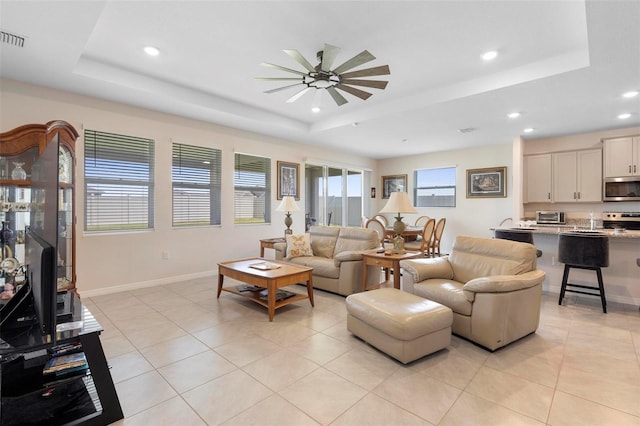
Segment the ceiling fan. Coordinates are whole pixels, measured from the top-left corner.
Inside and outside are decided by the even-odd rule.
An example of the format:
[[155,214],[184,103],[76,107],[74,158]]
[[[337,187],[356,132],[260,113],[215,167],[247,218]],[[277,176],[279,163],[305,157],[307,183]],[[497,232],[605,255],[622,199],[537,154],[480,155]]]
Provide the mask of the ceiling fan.
[[365,50],[342,64],[332,69],[333,63],[341,49],[325,43],[323,50],[317,53],[318,65],[312,66],[296,49],[287,49],[283,51],[305,68],[307,72],[300,71],[269,63],[260,63],[263,66],[295,74],[300,77],[256,77],[260,80],[277,81],[299,81],[297,83],[265,91],[265,93],[272,93],[298,86],[302,88],[285,102],[290,103],[294,102],[312,89],[324,89],[329,93],[338,106],[345,104],[347,100],[338,90],[348,93],[364,100],[368,99],[373,94],[352,86],[360,86],[381,89],[385,89],[388,81],[360,79],[356,77],[367,77],[390,74],[390,70],[388,65],[347,72],[345,72],[376,59],[371,53]]

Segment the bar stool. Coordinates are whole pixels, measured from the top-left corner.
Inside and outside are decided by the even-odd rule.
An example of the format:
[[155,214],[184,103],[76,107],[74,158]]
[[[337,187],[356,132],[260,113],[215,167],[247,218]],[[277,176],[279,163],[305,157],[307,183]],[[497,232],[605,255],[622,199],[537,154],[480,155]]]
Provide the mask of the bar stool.
[[[515,230],[495,229],[494,233],[494,237],[498,239],[502,239],[520,242],[528,243],[534,245],[533,235],[532,231],[526,230]],[[536,250],[536,255],[538,258],[542,256],[542,251],[537,249]]]
[[[558,261],[565,264],[562,284],[558,304],[561,305],[565,292],[571,292],[600,297],[604,314],[607,313],[605,293],[601,271],[601,267],[609,267],[609,237],[605,235],[563,233],[559,235],[558,257]],[[569,272],[571,268],[575,268],[596,271],[598,282],[598,287],[568,283]],[[592,291],[574,290],[570,289],[568,287],[588,290]]]

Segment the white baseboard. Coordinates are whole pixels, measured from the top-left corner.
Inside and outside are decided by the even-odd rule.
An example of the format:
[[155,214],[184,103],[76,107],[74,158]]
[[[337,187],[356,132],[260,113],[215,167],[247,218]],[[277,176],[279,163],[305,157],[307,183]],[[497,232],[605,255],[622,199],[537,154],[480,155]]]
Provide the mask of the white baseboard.
[[174,276],[153,280],[130,283],[114,286],[91,290],[84,290],[80,287],[76,289],[82,297],[92,297],[111,294],[126,291],[168,284],[200,278],[212,277],[217,275],[217,270],[213,270],[196,273]]

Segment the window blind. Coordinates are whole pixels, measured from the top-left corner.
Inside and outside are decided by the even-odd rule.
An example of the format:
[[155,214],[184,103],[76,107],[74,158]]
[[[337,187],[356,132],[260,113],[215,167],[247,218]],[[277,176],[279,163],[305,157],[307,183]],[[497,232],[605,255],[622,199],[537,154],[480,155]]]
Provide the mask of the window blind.
[[270,176],[271,164],[271,160],[268,158],[236,153],[234,165],[234,223],[238,224],[255,223],[270,223],[271,197],[270,193],[271,181]]
[[85,231],[120,231],[154,228],[154,140],[91,130],[85,130],[84,137],[85,159],[84,163],[85,191]]
[[417,170],[414,176],[415,180],[414,193],[414,206],[419,207],[456,207],[456,167],[442,168]]
[[221,150],[203,147],[174,143],[172,149],[172,175],[173,227],[188,226],[219,225],[221,221]]

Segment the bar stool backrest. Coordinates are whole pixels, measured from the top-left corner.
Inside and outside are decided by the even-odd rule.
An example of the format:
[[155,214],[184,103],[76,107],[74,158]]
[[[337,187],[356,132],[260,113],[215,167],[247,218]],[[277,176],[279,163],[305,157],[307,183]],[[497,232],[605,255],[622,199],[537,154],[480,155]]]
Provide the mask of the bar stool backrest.
[[609,267],[609,237],[605,235],[598,235],[563,233],[559,235],[558,258],[559,262],[571,265],[593,267]]

